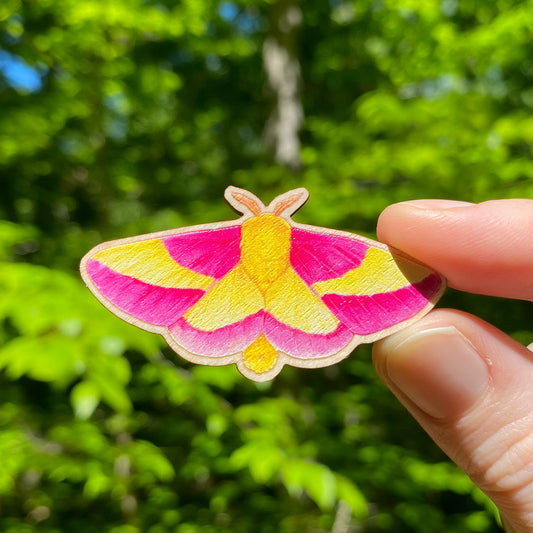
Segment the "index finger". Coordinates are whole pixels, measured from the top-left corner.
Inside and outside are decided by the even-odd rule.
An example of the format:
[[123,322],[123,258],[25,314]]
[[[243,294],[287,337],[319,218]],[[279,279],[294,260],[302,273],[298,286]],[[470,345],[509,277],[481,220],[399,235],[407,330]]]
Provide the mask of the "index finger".
[[448,281],[449,286],[460,290],[496,296],[533,300],[533,200],[514,199],[489,201],[477,204],[444,200],[419,200],[394,204],[384,210],[378,221],[378,236],[380,240],[416,258],[441,273]]

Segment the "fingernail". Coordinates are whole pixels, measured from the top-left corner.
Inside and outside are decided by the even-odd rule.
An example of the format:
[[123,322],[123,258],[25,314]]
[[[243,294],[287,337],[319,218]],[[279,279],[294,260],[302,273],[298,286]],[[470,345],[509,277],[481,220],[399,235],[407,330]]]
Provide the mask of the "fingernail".
[[414,200],[402,202],[401,201],[400,205],[405,205],[416,208],[421,209],[427,209],[431,210],[436,209],[450,209],[458,207],[465,207],[475,205],[475,204],[469,202],[453,200],[439,199],[423,199],[421,200]]
[[454,327],[443,327],[421,331],[394,345],[394,336],[386,340],[382,346],[382,350],[387,356],[385,368],[389,378],[404,394],[422,410],[433,417],[441,419],[456,417],[467,411],[482,395],[489,383],[489,371],[486,363],[467,338]]

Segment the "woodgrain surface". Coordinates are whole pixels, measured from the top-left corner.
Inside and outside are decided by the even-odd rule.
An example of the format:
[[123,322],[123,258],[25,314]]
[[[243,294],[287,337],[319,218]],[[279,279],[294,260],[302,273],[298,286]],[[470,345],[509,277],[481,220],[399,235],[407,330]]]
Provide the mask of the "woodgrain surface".
[[163,336],[174,351],[189,361],[209,365],[235,364],[243,375],[256,381],[266,381],[277,375],[285,364],[313,368],[331,365],[345,358],[357,345],[374,341],[390,334],[417,320],[432,308],[446,287],[443,278],[425,266],[381,243],[350,233],[295,223],[290,216],[308,200],[308,193],[303,187],[278,196],[267,207],[250,192],[230,186],[225,191],[226,200],[243,215],[237,220],[189,227],[102,243],[83,257],[80,269],[86,285],[108,309],[131,324]]

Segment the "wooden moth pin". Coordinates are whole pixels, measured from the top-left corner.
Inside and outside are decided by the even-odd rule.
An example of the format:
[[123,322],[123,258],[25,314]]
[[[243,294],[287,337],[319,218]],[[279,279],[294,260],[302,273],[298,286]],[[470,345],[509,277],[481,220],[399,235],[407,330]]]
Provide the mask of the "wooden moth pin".
[[425,266],[381,243],[350,233],[295,223],[290,216],[304,204],[310,194],[302,187],[279,196],[266,206],[250,192],[229,186],[225,193],[226,200],[243,215],[237,220],[188,227],[103,243],[86,254],[81,263],[81,274],[88,287],[108,309],[129,323],[163,336],[175,352],[191,362],[209,365],[235,364],[243,375],[255,381],[266,381],[276,376],[284,365],[313,368],[331,365],[345,358],[358,344],[376,341],[414,322],[429,311],[445,289],[443,278]]

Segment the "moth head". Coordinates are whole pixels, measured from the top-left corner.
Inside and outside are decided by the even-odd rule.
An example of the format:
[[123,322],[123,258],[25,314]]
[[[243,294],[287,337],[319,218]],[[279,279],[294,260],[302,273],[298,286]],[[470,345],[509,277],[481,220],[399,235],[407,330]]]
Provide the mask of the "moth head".
[[225,197],[230,204],[238,211],[246,215],[259,216],[265,213],[270,213],[276,216],[290,216],[306,202],[309,196],[308,191],[304,188],[295,189],[277,197],[267,206],[266,206],[254,195],[248,191],[232,186],[228,186],[225,192]]

